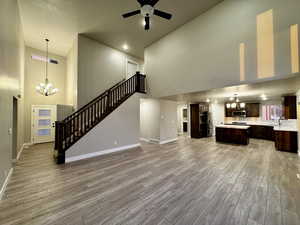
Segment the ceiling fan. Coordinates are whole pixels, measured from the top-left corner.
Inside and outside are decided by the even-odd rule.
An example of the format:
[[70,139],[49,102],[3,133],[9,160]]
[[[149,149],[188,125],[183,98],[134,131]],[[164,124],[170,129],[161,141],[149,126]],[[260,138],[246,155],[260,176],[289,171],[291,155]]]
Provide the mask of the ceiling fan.
[[158,0],[137,0],[140,5],[141,5],[141,9],[130,12],[122,15],[124,19],[125,18],[126,18],[140,14],[145,18],[145,30],[149,30],[150,28],[150,20],[151,16],[155,15],[169,20],[172,18],[172,15],[166,12],[161,11],[154,8],[154,6],[160,1]]

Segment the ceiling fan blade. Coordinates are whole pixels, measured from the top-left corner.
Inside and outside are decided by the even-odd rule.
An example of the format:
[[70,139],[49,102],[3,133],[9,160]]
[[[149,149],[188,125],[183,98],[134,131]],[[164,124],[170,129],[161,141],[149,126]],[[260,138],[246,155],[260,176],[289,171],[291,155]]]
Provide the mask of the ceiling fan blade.
[[159,1],[160,0],[150,0],[150,4],[151,6],[155,6]]
[[150,28],[150,17],[145,17],[145,30],[149,30]]
[[155,9],[154,11],[154,15],[164,18],[170,20],[172,17],[172,15],[168,13]]
[[133,11],[122,15],[124,17],[122,18],[127,18],[132,16],[137,15],[141,13],[141,10],[135,10],[137,11]]
[[143,0],[137,0],[141,6],[145,5],[145,1]]

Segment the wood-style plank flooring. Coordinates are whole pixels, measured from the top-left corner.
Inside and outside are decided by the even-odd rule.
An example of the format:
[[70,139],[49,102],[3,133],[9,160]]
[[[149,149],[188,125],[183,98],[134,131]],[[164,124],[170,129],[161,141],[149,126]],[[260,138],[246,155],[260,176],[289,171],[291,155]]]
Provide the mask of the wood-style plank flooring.
[[295,154],[286,153],[275,151],[273,142],[252,139],[247,147],[216,143],[213,138],[194,140],[182,137],[178,142],[162,145],[143,143],[141,148],[64,165],[55,165],[52,159],[52,144],[37,145],[24,150],[20,160],[17,164],[10,182],[7,188],[4,199],[0,204],[0,225],[128,225],[270,225],[300,225],[300,181],[296,176],[300,171],[300,158]]

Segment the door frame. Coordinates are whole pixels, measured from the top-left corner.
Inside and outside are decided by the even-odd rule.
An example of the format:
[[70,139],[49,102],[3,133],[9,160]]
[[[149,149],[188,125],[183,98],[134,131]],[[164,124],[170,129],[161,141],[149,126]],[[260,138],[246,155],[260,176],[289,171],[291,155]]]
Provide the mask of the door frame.
[[16,160],[18,152],[18,106],[19,102],[17,97],[13,96],[13,111],[12,128],[12,159],[15,160]]
[[53,110],[55,107],[55,117],[56,119],[54,120],[57,120],[57,105],[31,105],[31,124],[30,122],[31,128],[31,144],[37,144],[40,142],[36,142],[32,141],[34,140],[34,116],[33,109],[36,108],[52,108],[53,106]]
[[126,66],[126,72],[125,79],[126,79],[130,78],[126,76],[128,76],[128,63],[135,64],[137,65],[138,69],[139,72],[141,68],[141,65],[137,62],[129,58],[126,58],[126,62],[125,60]]

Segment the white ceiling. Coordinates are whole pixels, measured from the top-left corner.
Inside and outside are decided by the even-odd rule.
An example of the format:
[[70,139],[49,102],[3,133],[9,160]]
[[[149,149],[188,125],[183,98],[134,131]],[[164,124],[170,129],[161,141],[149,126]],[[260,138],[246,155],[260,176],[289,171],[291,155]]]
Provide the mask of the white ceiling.
[[121,18],[121,14],[140,8],[136,0],[18,0],[20,9],[25,41],[28,46],[39,49],[45,49],[44,38],[48,37],[51,41],[49,48],[50,52],[60,55],[65,56],[68,52],[72,45],[74,37],[79,33],[83,34],[117,49],[122,50],[122,45],[126,42],[129,46],[128,54],[143,58],[144,48],[209,9],[224,0],[161,0],[156,6],[158,9],[172,13],[173,17],[171,21],[164,20],[158,17],[153,17],[151,30],[147,32],[143,29],[141,16],[137,16],[126,19]]
[[270,100],[279,100],[282,96],[292,94],[296,94],[296,92],[300,90],[300,79],[299,74],[294,77],[286,79],[265,82],[253,84],[248,84],[236,86],[228,87],[206,91],[199,92],[195,93],[184,94],[166,97],[163,99],[166,99],[181,102],[205,102],[208,98],[212,102],[216,101],[222,103],[228,101],[230,97],[234,97],[235,94],[238,94],[239,99],[243,101],[260,101],[263,94]]

